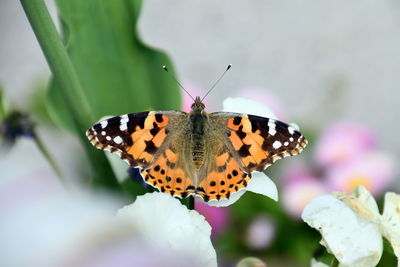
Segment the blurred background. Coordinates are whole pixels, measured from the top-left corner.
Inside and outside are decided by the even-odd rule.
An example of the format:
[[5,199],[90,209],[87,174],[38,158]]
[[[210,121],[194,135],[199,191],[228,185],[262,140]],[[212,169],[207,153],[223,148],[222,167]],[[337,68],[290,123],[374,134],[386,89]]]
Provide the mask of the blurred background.
[[[281,202],[277,203],[254,194],[246,194],[243,200],[228,208],[215,209],[198,204],[197,209],[204,214],[213,228],[213,241],[220,261],[227,266],[246,256],[257,256],[273,266],[306,266],[311,256],[318,252],[319,236],[298,219],[302,209],[313,196],[334,191],[350,191],[358,184],[363,184],[380,200],[386,191],[400,191],[397,167],[400,154],[400,108],[399,73],[400,67],[400,5],[396,0],[373,1],[304,1],[172,0],[116,1],[115,6],[105,1],[88,1],[81,10],[78,1],[59,1],[45,1],[62,35],[96,119],[106,116],[151,109],[185,109],[191,102],[161,70],[162,65],[168,65],[190,93],[203,95],[230,63],[234,66],[205,101],[209,111],[220,111],[225,98],[235,96],[254,98],[271,107],[281,120],[297,123],[310,141],[310,146],[299,156],[278,163],[265,172],[278,184]],[[20,197],[35,193],[32,198],[41,198],[61,186],[49,156],[65,178],[86,187],[96,168],[87,158],[84,146],[78,131],[73,130],[62,105],[46,61],[20,3],[12,0],[2,0],[0,4],[0,86],[3,91],[4,114],[2,124],[3,143],[7,145],[0,152],[0,191],[4,193],[2,208],[18,202]],[[145,190],[132,172],[130,181],[119,179],[128,200]],[[90,19],[81,19],[88,16],[90,9],[97,15]],[[63,24],[57,16],[57,9],[61,12]]]

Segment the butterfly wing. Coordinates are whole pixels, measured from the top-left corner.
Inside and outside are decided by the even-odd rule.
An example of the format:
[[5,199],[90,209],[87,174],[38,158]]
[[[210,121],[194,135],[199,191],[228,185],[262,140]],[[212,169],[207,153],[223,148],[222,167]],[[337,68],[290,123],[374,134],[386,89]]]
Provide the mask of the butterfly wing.
[[236,192],[246,187],[251,177],[251,173],[244,171],[241,167],[233,151],[223,142],[221,141],[213,144],[213,148],[210,152],[210,156],[207,160],[208,164],[205,164],[205,168],[207,168],[202,176],[205,179],[202,179],[197,189],[197,195],[201,196],[204,201],[228,199],[232,193]]
[[97,123],[87,130],[86,134],[91,143],[97,148],[108,151],[117,155],[131,166],[136,167],[147,168],[151,167],[162,151],[169,142],[171,130],[182,122],[186,118],[187,114],[179,111],[152,111],[148,112],[135,113],[119,116],[104,120]]
[[220,112],[210,114],[210,118],[217,124],[221,124],[225,126],[226,140],[227,145],[231,148],[243,169],[247,172],[258,171],[262,171],[268,167],[277,160],[282,158],[299,154],[307,145],[307,141],[303,135],[292,126],[280,121],[253,115]]
[[173,196],[184,197],[196,190],[190,178],[191,171],[185,163],[184,151],[188,151],[186,142],[187,132],[185,125],[187,118],[187,113],[178,111],[151,111],[124,115],[111,118],[97,123],[86,132],[87,137],[95,147],[116,154],[131,166],[141,168],[140,172],[145,182],[157,188],[162,192],[168,193]]
[[203,198],[206,200],[229,198],[231,194],[245,188],[251,178],[251,172],[256,171],[262,171],[277,160],[285,157],[299,154],[307,144],[307,141],[302,134],[291,126],[287,124],[277,120],[247,114],[217,112],[210,114],[210,123],[215,130],[213,133],[216,139],[220,140],[218,148],[214,148],[215,154],[211,157],[210,164],[210,169],[206,174],[200,186],[204,191]]

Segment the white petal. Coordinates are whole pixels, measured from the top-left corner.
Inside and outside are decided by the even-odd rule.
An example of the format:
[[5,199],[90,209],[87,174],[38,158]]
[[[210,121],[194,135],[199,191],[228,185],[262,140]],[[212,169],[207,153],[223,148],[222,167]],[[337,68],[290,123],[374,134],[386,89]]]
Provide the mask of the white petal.
[[342,266],[364,266],[362,267],[375,266],[379,261],[383,250],[382,238],[377,225],[375,223],[365,220],[362,216],[358,216],[353,209],[350,208],[343,202],[331,195],[323,195],[313,199],[306,207],[302,214],[302,219],[308,224],[319,231],[322,235],[322,239],[321,243],[338,259]]
[[273,119],[277,119],[277,118],[273,111],[267,106],[255,100],[251,99],[236,97],[238,98],[228,98],[223,101],[223,111],[226,112],[244,113],[254,115],[271,118]]
[[333,193],[334,196],[345,203],[349,207],[353,209],[358,215],[363,216],[366,220],[373,221],[379,224],[379,210],[376,201],[366,188],[362,186],[357,186],[353,191],[351,195],[346,193],[336,192],[338,193]]
[[113,154],[107,151],[104,152],[108,160],[119,183],[123,183],[129,176],[128,175],[128,171],[129,165],[128,167],[127,163],[122,160],[115,154]]
[[298,124],[294,122],[290,122],[292,123],[289,123],[289,125],[296,129],[298,131],[300,131],[300,128]]
[[156,192],[139,196],[133,204],[126,206],[118,211],[118,218],[125,221],[138,230],[138,233],[142,234],[145,240],[164,251],[172,250],[172,252],[178,252],[184,255],[189,255],[198,261],[200,260],[202,266],[217,266],[216,253],[213,247],[210,239],[211,233],[211,228],[203,216],[198,213],[194,210],[189,210],[176,199],[166,194]]
[[328,267],[330,266],[326,264],[321,262],[316,261],[314,258],[312,258],[311,263],[311,267]]
[[[237,192],[234,193],[233,192],[229,198],[230,199],[213,200],[206,202],[204,202],[210,206],[219,207],[226,207],[236,202],[246,191],[246,189],[242,189]],[[203,200],[200,198],[195,198],[197,199],[201,201]]]
[[274,182],[266,175],[262,172],[254,172],[253,174],[252,172],[252,177],[249,182],[247,187],[247,191],[249,191],[260,194],[264,195],[276,201],[278,201],[278,191],[276,186]]
[[394,252],[398,259],[399,265],[400,267],[400,195],[390,192],[385,194],[384,210],[382,217],[382,231],[385,238],[388,239],[392,246]]
[[[254,172],[246,188],[232,194],[229,199],[213,200],[206,202],[209,206],[220,207],[225,207],[230,205],[236,202],[246,191],[250,191],[256,193],[264,195],[278,202],[278,192],[276,186],[272,180],[262,172]],[[201,198],[195,198],[201,201]]]

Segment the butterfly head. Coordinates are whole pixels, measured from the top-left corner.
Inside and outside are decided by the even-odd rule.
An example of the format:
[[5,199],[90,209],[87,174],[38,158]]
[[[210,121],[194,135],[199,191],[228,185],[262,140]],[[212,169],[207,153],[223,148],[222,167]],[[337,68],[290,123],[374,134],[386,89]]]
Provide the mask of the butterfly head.
[[199,96],[197,96],[194,101],[194,102],[191,106],[192,111],[203,111],[205,107],[204,103],[202,101]]

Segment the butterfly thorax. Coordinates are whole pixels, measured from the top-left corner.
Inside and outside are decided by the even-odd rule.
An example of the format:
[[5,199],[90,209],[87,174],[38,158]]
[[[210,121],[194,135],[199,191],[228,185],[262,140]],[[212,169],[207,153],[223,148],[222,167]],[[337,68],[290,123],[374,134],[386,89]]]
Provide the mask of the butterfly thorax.
[[199,97],[196,97],[195,101],[192,105],[192,110],[190,113],[191,130],[192,138],[191,142],[192,160],[196,170],[199,170],[203,164],[204,160],[205,146],[205,129],[208,118],[207,114],[204,110],[204,105],[201,101]]

